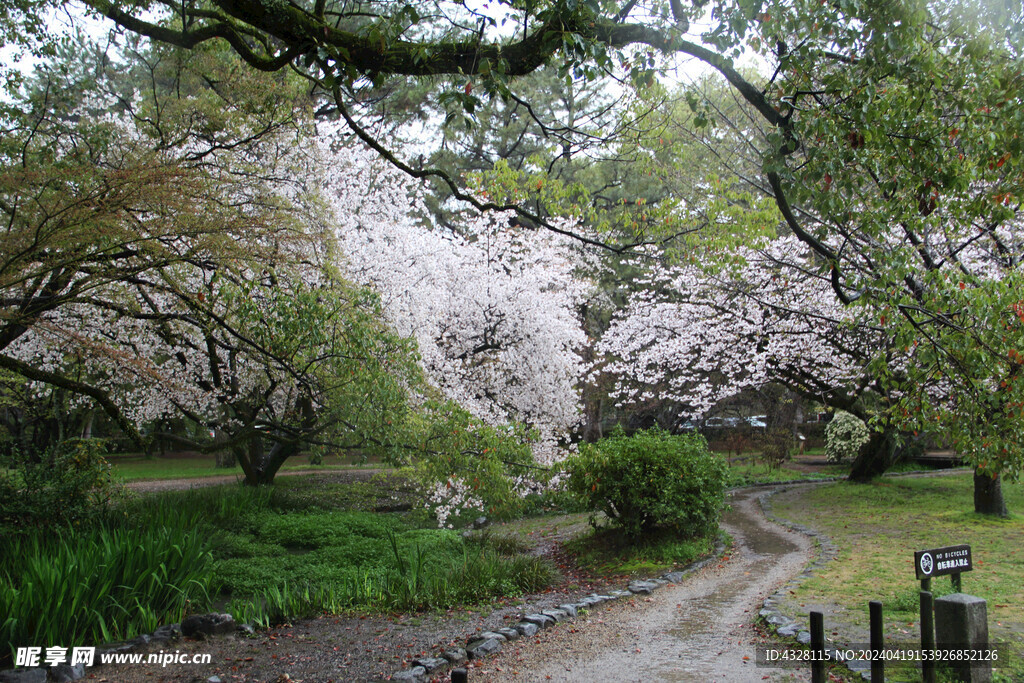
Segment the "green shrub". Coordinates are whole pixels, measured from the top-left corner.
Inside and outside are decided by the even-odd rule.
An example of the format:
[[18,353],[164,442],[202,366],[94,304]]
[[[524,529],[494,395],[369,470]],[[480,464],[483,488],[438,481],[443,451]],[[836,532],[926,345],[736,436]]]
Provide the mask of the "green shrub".
[[592,445],[584,443],[579,454],[566,461],[569,490],[591,510],[603,512],[630,538],[635,540],[658,526],[670,528],[683,537],[707,534],[716,528],[723,503],[728,469],[723,460],[709,452],[706,441],[698,434],[674,436],[656,428],[627,436],[621,431]]
[[[120,495],[120,489],[112,479],[111,467],[104,457],[106,447],[101,439],[70,439],[56,445],[37,457],[15,456],[5,463],[0,463],[0,525],[14,528],[71,526],[99,516],[108,510],[110,505]],[[3,464],[9,465],[9,470],[3,471]]]
[[867,443],[870,437],[868,428],[863,421],[851,414],[843,411],[837,411],[831,422],[825,428],[826,440],[825,452],[827,461],[836,463],[856,458],[862,446]]

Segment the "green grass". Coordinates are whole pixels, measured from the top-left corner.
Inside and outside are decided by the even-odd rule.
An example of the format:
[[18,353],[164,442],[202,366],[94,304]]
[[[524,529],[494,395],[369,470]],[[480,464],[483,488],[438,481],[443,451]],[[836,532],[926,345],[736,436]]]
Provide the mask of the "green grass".
[[[865,614],[868,600],[881,600],[884,604],[887,633],[910,632],[918,620],[917,582],[913,566],[914,551],[964,543],[971,545],[975,570],[962,575],[963,592],[987,599],[990,631],[994,637],[1024,645],[1024,514],[1024,485],[1003,483],[1006,502],[1012,514],[1009,519],[997,519],[973,513],[973,481],[970,473],[937,477],[884,479],[870,484],[839,483],[782,494],[773,498],[773,509],[780,517],[818,528],[830,536],[840,550],[837,559],[804,583],[791,595],[791,603],[808,604],[832,602]],[[1009,671],[1018,680],[1024,680],[1024,652],[1018,652],[1016,668]],[[950,590],[948,577],[933,578],[933,588],[941,594]]]
[[[235,475],[240,479],[245,478],[240,466],[229,468],[216,468],[213,455],[206,456],[164,457],[160,456],[148,458],[138,455],[126,455],[114,454],[106,457],[112,466],[115,477],[124,482],[147,480],[212,477],[216,476]],[[324,457],[322,465],[310,465],[304,457],[298,456],[291,459],[282,467],[282,471],[303,471],[314,472],[356,468],[369,468],[380,467],[380,463],[354,463],[351,458],[336,456]]]
[[762,464],[736,463],[729,466],[728,473],[730,487],[773,483],[798,480],[814,480],[833,477],[845,476],[849,471],[849,466],[833,465],[826,466],[815,472],[809,472],[790,469],[784,466],[780,468],[770,468]]
[[617,575],[628,575],[644,577],[651,577],[690,563],[714,552],[717,535],[682,538],[670,531],[645,535],[639,543],[630,543],[619,531],[609,528],[599,528],[565,542],[565,549],[575,555],[581,568],[591,573],[608,576]]

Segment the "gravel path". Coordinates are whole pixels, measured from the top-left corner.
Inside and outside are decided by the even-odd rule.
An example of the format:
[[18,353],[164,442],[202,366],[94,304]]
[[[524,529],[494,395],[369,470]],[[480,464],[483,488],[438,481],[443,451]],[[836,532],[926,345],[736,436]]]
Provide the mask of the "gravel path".
[[571,627],[560,627],[544,631],[530,642],[511,644],[497,657],[483,661],[470,679],[481,681],[687,681],[744,683],[761,680],[804,680],[800,672],[754,668],[755,645],[764,639],[751,624],[764,599],[800,571],[810,558],[811,541],[804,536],[776,526],[763,518],[757,500],[764,490],[737,491],[722,525],[736,541],[731,555],[684,580],[680,585],[663,588],[648,598],[639,598],[598,611]]

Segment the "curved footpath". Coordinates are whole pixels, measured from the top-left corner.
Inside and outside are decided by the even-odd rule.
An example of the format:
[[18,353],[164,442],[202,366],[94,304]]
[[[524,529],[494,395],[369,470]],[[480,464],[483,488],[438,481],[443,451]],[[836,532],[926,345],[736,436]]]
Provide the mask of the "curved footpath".
[[735,539],[731,554],[684,579],[680,584],[662,588],[646,598],[623,601],[589,615],[584,628],[558,627],[540,632],[537,637],[507,644],[502,654],[481,661],[470,675],[470,680],[499,682],[506,681],[671,681],[732,682],[809,680],[809,674],[799,671],[755,667],[755,646],[764,640],[751,625],[766,598],[801,572],[810,559],[812,542],[808,537],[769,522],[762,514],[758,501],[770,488],[736,490],[731,500],[732,509],[725,515],[721,526]]

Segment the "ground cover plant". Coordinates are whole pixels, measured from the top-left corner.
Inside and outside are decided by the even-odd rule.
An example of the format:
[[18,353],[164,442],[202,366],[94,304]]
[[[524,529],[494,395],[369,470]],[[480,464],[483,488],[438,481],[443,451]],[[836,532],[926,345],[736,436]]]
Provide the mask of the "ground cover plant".
[[626,575],[647,578],[684,566],[712,554],[720,537],[718,533],[705,534],[690,538],[680,538],[672,533],[661,531],[650,534],[634,543],[612,529],[595,529],[565,542],[565,549],[574,556],[583,570],[599,575]]
[[548,560],[520,554],[520,546],[485,535],[467,539],[456,532],[436,528],[436,521],[424,512],[411,510],[410,486],[393,476],[379,481],[334,483],[329,474],[284,479],[272,488],[253,488],[235,484],[148,495],[127,500],[86,524],[56,529],[25,527],[3,536],[0,560],[0,640],[13,647],[43,643],[66,646],[93,645],[131,637],[180,620],[185,613],[224,608],[241,621],[263,626],[303,617],[354,610],[395,611],[451,607],[540,590],[557,576]]
[[[255,612],[246,613],[258,623],[268,623],[275,618],[305,616],[323,611],[349,609],[400,610],[449,607],[502,595],[514,595],[541,588],[553,579],[552,569],[541,559],[507,555],[485,539],[466,539],[454,530],[438,529],[432,519],[417,513],[386,513],[321,506],[322,496],[294,495],[288,485],[276,487],[270,496],[233,520],[224,520],[214,537],[218,593],[242,599],[231,602],[236,609],[245,610],[244,602],[256,596]],[[291,613],[282,613],[281,603],[292,603]],[[260,601],[266,607],[263,614],[258,611]]]
[[[1017,513],[1004,520],[972,512],[973,481],[969,472],[942,476],[886,478],[867,485],[844,482],[776,495],[771,503],[776,516],[820,529],[834,541],[840,551],[835,561],[796,588],[789,601],[793,605],[833,602],[863,616],[865,630],[868,600],[882,600],[885,612],[886,632],[906,642],[918,638],[918,589],[912,562],[915,550],[966,543],[971,545],[975,569],[962,577],[963,592],[987,599],[990,636],[1016,644],[1017,658],[1011,669],[1000,671],[1011,680],[1024,680],[1024,646],[1021,635],[1024,631],[1024,584],[1024,517]],[[1024,485],[1005,484],[1005,494],[1010,511],[1024,509]],[[951,591],[950,582],[945,576],[932,580],[937,596]]]

